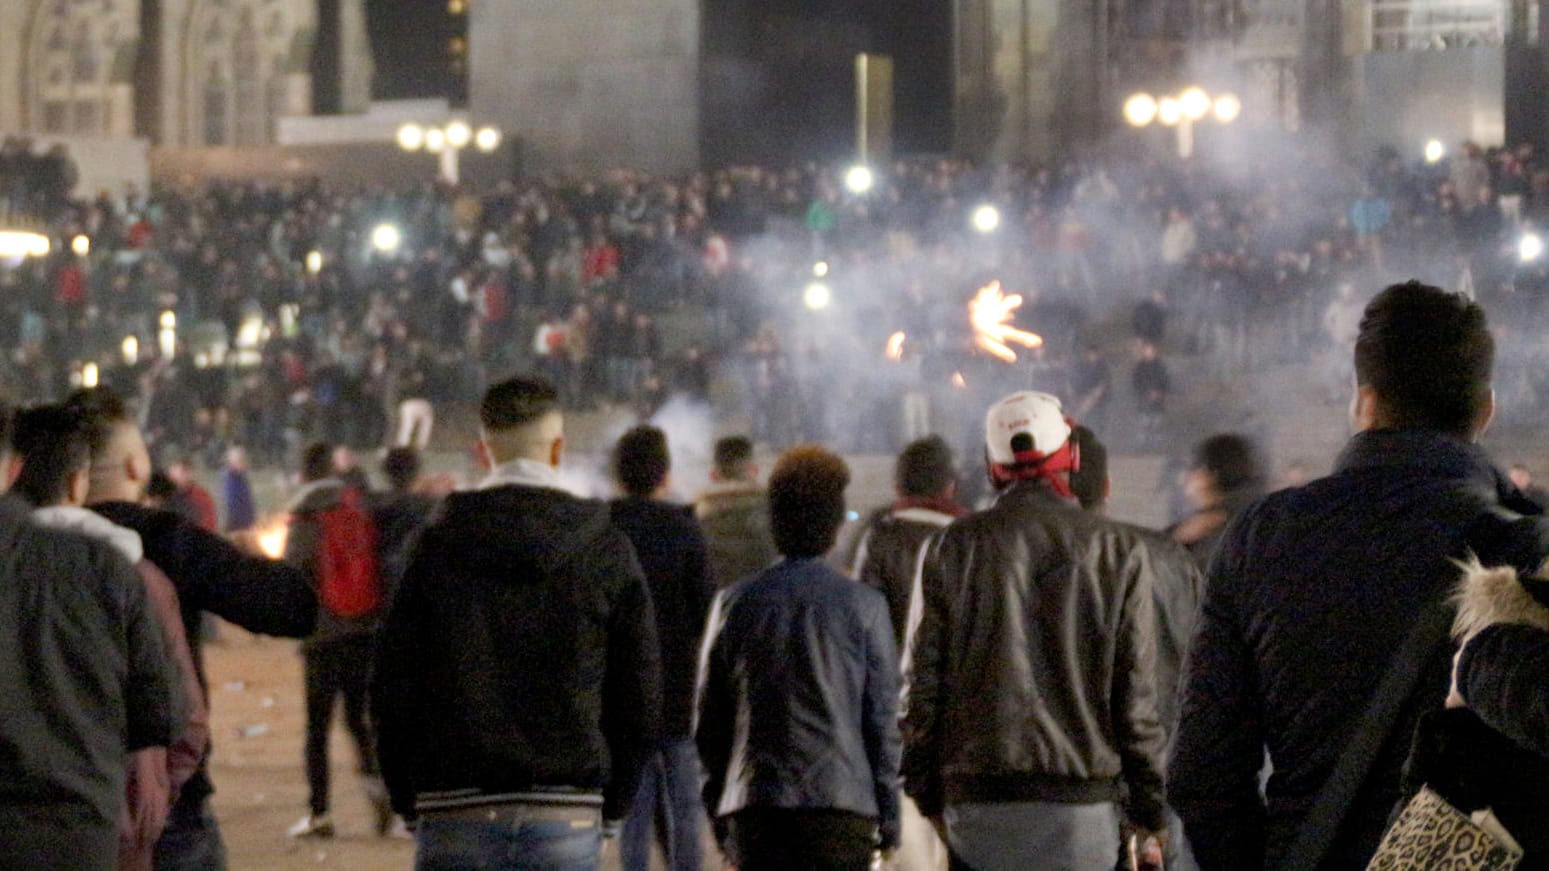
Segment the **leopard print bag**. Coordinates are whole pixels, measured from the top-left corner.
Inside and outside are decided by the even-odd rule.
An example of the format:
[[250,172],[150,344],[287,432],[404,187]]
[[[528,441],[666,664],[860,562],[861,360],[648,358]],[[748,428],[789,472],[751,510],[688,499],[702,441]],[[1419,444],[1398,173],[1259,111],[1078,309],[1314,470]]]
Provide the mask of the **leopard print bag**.
[[1481,824],[1454,807],[1432,789],[1425,787],[1411,800],[1387,832],[1367,871],[1513,871],[1523,859],[1523,851],[1492,815]]

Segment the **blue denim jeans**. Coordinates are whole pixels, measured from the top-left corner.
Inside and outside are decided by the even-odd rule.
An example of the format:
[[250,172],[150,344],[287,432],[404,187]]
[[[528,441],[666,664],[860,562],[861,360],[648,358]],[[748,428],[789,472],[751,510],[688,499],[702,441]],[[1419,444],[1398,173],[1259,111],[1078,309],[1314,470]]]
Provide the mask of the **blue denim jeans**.
[[601,837],[600,814],[596,808],[513,804],[425,815],[418,824],[415,871],[597,871]]
[[648,871],[650,863],[650,845],[654,821],[657,842],[661,845],[668,871],[701,871],[702,853],[700,817],[703,812],[699,794],[700,764],[695,742],[685,739],[667,745],[647,759],[642,775],[641,784],[623,828],[620,849],[622,871]]

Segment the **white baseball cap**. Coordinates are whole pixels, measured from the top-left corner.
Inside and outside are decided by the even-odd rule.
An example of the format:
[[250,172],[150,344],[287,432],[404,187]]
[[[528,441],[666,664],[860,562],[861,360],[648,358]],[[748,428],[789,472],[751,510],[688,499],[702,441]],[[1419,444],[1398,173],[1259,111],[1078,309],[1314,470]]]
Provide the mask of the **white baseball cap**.
[[[1020,391],[1004,398],[992,406],[986,416],[986,443],[988,462],[997,465],[1009,465],[1043,458],[1057,452],[1069,439],[1072,429],[1064,414],[1060,400],[1051,394],[1033,391]],[[1014,437],[1026,434],[1033,443],[1020,453],[1013,448]]]

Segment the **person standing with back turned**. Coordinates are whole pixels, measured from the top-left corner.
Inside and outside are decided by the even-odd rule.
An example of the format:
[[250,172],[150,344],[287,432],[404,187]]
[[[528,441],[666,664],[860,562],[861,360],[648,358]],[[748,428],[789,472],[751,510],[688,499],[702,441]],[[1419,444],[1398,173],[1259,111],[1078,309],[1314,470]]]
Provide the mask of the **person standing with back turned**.
[[543,378],[517,376],[489,387],[483,399],[481,449],[492,470],[477,490],[449,495],[414,547],[383,633],[372,694],[383,771],[395,811],[418,822],[417,871],[481,868],[496,871],[595,871],[604,824],[611,830],[625,817],[637,789],[641,768],[660,732],[661,682],[656,624],[650,596],[628,539],[611,524],[607,505],[573,497],[557,475],[565,440],[558,391]]
[[[1532,573],[1549,553],[1549,529],[1476,444],[1495,411],[1491,379],[1495,346],[1482,308],[1462,295],[1411,282],[1386,288],[1366,307],[1354,348],[1355,380],[1350,412],[1354,433],[1328,477],[1270,495],[1241,515],[1226,533],[1209,570],[1201,614],[1185,671],[1180,729],[1169,767],[1169,794],[1203,871],[1365,869],[1400,795],[1401,768],[1419,715],[1443,707],[1452,655],[1447,601],[1460,575],[1455,561],[1471,552],[1484,562]],[[1274,770],[1261,799],[1258,780],[1266,746]]]

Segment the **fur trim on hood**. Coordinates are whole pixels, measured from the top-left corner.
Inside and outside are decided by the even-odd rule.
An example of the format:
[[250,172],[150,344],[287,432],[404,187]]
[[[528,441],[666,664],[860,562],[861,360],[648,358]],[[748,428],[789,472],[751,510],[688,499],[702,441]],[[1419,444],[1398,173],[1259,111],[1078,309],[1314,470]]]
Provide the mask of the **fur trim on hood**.
[[1549,573],[1549,562],[1539,569],[1539,577],[1519,578],[1517,571],[1509,567],[1485,568],[1475,558],[1461,564],[1465,574],[1454,599],[1459,608],[1453,627],[1453,636],[1463,644],[1489,625],[1514,624],[1531,626],[1549,632],[1549,578],[1541,576]]

